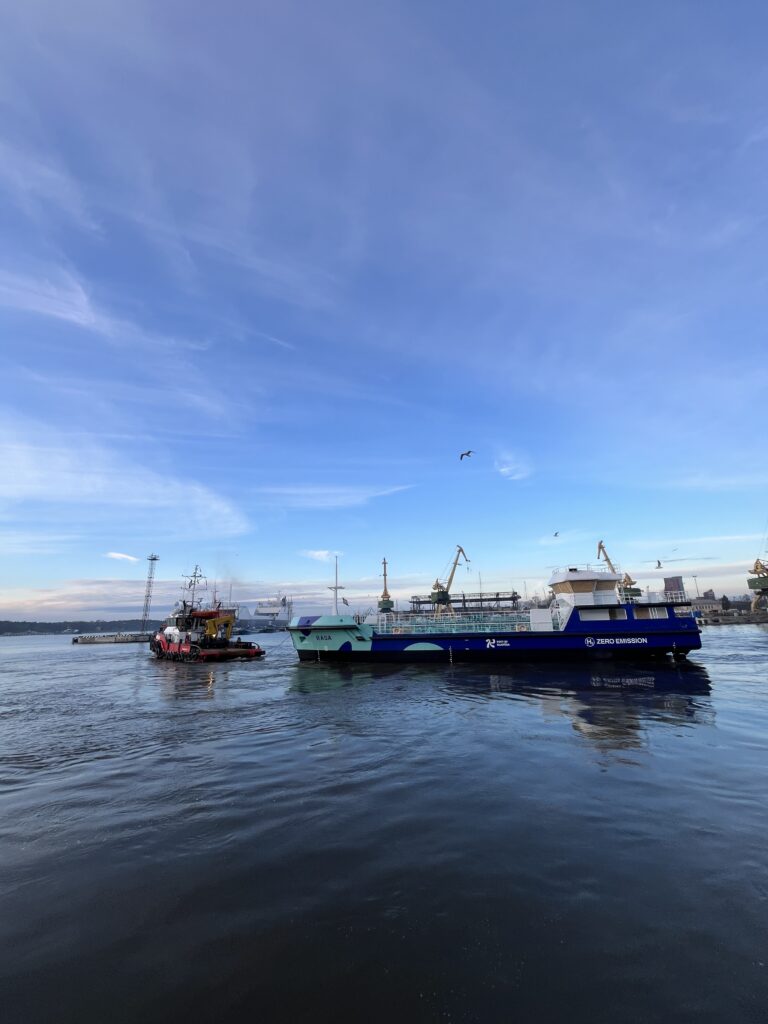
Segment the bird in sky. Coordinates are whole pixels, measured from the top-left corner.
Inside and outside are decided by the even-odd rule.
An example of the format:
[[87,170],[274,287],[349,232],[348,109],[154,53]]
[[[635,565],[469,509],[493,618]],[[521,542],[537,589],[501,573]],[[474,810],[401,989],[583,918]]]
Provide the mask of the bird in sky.
[[552,535],[556,538],[559,537],[559,531],[557,531]]
[[[718,556],[690,556],[685,558],[671,558],[665,557],[664,561],[669,562],[686,562],[706,560],[716,560]],[[645,560],[649,564],[655,560],[655,564],[654,569],[662,569],[664,566],[661,559],[652,560]]]
[[460,456],[460,461],[464,459],[466,457],[470,457],[474,454],[473,450],[468,450],[466,451],[461,453]]

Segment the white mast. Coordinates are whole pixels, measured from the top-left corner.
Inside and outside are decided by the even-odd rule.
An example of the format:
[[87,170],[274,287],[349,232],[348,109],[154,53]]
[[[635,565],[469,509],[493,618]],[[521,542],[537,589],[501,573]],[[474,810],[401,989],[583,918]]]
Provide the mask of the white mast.
[[328,588],[334,592],[334,614],[338,616],[338,591],[341,589],[345,589],[344,586],[339,584],[338,579],[338,555],[335,555],[335,585]]

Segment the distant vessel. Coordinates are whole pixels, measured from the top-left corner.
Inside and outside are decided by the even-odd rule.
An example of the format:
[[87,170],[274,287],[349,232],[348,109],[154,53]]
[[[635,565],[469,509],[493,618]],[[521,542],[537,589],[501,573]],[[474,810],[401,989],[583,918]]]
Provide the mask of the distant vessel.
[[245,633],[273,632],[287,628],[292,616],[293,608],[291,599],[284,595],[278,595],[275,599],[257,600],[254,605],[249,602],[237,605],[237,616],[235,626],[236,632]]
[[196,564],[188,583],[189,601],[185,598],[181,600],[166,621],[150,641],[150,649],[157,658],[186,662],[203,662],[241,660],[252,660],[262,657],[265,652],[258,644],[231,639],[236,619],[236,609],[222,606],[221,602],[215,601],[213,606],[204,608],[197,601],[195,596],[196,588],[204,578],[200,569]]
[[295,617],[288,628],[301,661],[397,661],[422,662],[564,658],[575,662],[586,659],[666,657],[684,660],[689,652],[701,648],[700,632],[685,593],[641,594],[630,579],[611,569],[569,567],[554,572],[549,582],[554,598],[548,606],[516,610],[515,603],[472,611],[454,608],[449,587],[463,549],[459,548],[447,584],[435,581],[430,612],[398,613],[386,610],[371,623],[353,615],[339,615],[336,601],[333,615]]

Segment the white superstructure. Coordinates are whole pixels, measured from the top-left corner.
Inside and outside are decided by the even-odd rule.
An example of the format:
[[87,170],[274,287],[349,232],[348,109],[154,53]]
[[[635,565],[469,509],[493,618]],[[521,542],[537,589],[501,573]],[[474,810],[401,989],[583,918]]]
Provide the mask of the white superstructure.
[[293,610],[292,601],[287,596],[280,595],[273,599],[263,599],[239,604],[235,629],[243,631],[269,631],[283,629],[287,626],[292,616]]
[[613,605],[620,604],[618,586],[623,578],[619,573],[603,570],[573,568],[555,570],[549,582],[551,588],[558,603],[574,606]]

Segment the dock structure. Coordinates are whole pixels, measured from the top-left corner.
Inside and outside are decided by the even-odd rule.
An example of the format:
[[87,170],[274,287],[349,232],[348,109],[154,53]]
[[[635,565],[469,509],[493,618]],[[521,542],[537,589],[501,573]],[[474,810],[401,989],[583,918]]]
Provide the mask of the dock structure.
[[[502,610],[516,611],[521,597],[515,590],[507,591],[476,593],[466,593],[462,592],[451,594],[450,603],[454,610],[469,611]],[[415,595],[410,598],[410,604],[413,612],[421,612],[429,610],[436,604],[434,593],[427,595]]]
[[75,636],[71,639],[73,644],[99,644],[122,643],[148,643],[152,638],[152,634],[147,632],[134,632],[136,633],[94,634],[87,634]]
[[100,633],[92,634],[80,634],[72,638],[72,643],[89,645],[117,643],[150,643],[154,634],[147,631],[147,624],[149,617],[156,564],[159,560],[159,556],[153,553],[146,557],[149,563],[145,591],[140,630],[135,632]]

